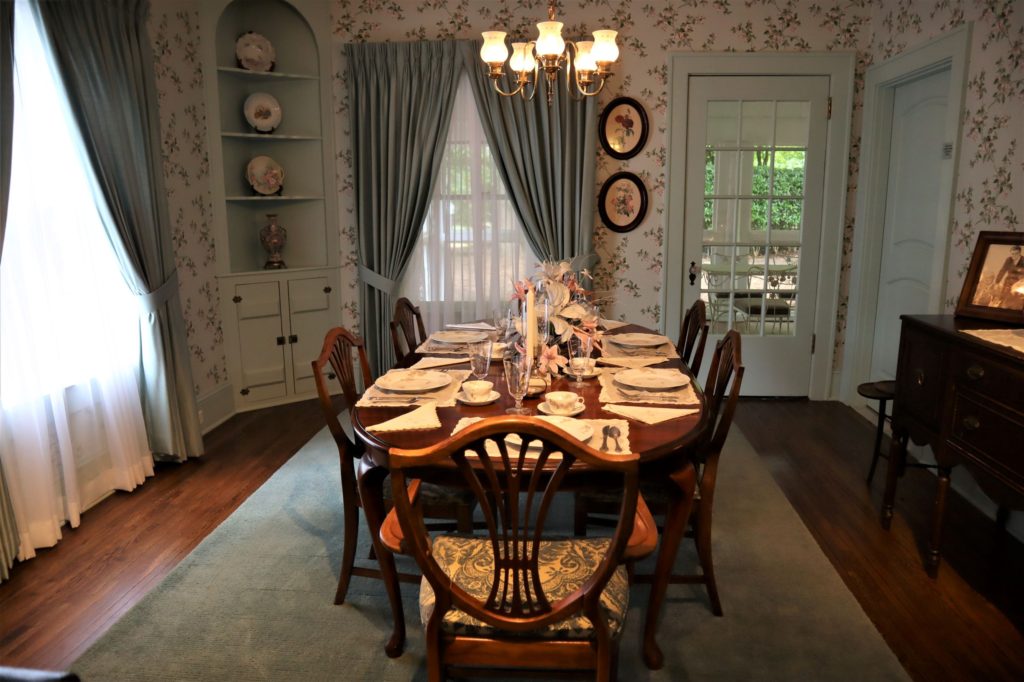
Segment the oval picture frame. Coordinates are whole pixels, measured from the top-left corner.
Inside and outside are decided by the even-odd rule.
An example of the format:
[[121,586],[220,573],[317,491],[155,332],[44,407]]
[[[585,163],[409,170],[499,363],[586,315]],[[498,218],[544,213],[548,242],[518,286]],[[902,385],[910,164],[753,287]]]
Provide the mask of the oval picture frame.
[[645,145],[648,137],[649,126],[646,111],[638,101],[629,97],[619,97],[608,103],[599,120],[598,131],[600,142],[607,154],[613,158],[623,160],[636,156]]
[[634,173],[623,171],[614,174],[607,179],[601,189],[598,200],[598,210],[603,223],[610,230],[622,233],[628,232],[636,228],[644,219],[647,211],[648,195],[642,180]]

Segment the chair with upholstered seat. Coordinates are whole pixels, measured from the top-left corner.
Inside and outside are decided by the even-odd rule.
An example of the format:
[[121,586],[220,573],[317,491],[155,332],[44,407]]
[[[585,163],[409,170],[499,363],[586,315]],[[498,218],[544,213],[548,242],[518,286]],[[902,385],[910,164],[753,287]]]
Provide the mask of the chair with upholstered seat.
[[402,296],[396,302],[392,320],[389,324],[392,342],[397,363],[402,363],[407,355],[415,351],[427,338],[422,316],[419,307],[413,305],[410,300]]
[[709,330],[705,301],[697,299],[685,314],[681,326],[676,350],[682,360],[690,369],[694,376],[698,376]]
[[[325,420],[338,448],[339,454],[344,521],[343,554],[338,586],[335,597],[335,604],[343,604],[352,575],[381,579],[380,569],[355,566],[355,554],[358,536],[360,500],[354,463],[364,455],[360,440],[354,438],[348,413],[359,398],[353,359],[358,362],[364,387],[373,383],[363,341],[344,328],[338,327],[328,331],[319,357],[312,362],[315,383]],[[468,531],[472,529],[473,501],[471,495],[461,490],[437,486],[424,486],[419,496],[427,515],[434,518],[453,519],[446,526]],[[339,411],[328,387],[328,381],[335,377],[340,385],[343,417],[339,420]],[[402,579],[411,582],[418,581],[418,576],[402,575]]]
[[[420,595],[421,618],[426,630],[427,670],[430,681],[502,671],[548,676],[588,673],[600,680],[614,680],[618,643],[628,607],[629,577],[621,562],[653,552],[657,537],[654,522],[637,492],[638,454],[607,455],[584,444],[547,422],[534,418],[503,416],[484,420],[431,447],[420,450],[391,449],[389,461],[396,505],[381,530],[382,541],[393,550],[413,554],[423,573]],[[552,500],[566,476],[585,476],[595,483],[613,487],[620,492],[615,529],[612,538],[553,539],[546,527]],[[456,474],[474,493],[485,518],[486,530],[474,536],[428,535],[423,526],[422,513],[404,492],[409,477],[449,479]]]
[[[716,345],[705,386],[706,407],[709,417],[708,433],[688,453],[698,472],[697,490],[690,517],[691,530],[687,535],[695,539],[701,574],[672,574],[670,584],[702,584],[706,587],[712,612],[719,617],[723,614],[714,572],[711,543],[712,513],[719,460],[730,428],[738,400],[744,371],[741,355],[741,335],[734,330],[728,332]],[[602,493],[581,493],[576,496],[575,531],[578,536],[585,535],[588,522],[603,525],[601,516],[614,510],[615,496]],[[666,509],[668,498],[664,484],[645,481],[642,487],[643,495],[653,512],[657,513]],[[647,575],[635,575],[635,581],[646,582],[652,578]]]

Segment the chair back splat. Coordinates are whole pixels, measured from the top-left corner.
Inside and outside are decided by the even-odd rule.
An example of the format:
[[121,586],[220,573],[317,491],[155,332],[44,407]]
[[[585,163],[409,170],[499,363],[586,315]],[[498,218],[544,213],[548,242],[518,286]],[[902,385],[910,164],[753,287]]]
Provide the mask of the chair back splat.
[[417,347],[427,339],[423,318],[419,308],[406,298],[402,296],[396,302],[392,320],[389,325],[394,352],[398,363],[402,363],[408,354],[414,352]]
[[688,366],[695,377],[699,374],[709,329],[705,302],[699,298],[687,311],[682,322],[676,349],[683,362]]

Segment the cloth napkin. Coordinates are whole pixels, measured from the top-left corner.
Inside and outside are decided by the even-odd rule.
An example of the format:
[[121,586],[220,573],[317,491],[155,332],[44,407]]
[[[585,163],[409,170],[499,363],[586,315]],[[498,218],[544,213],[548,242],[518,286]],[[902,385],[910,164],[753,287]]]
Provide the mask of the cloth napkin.
[[428,357],[422,358],[411,367],[411,369],[428,369],[442,366],[465,363],[469,361],[469,357]]
[[603,318],[599,320],[599,326],[603,327],[605,330],[610,331],[627,325],[630,323]]
[[614,404],[607,404],[602,408],[606,411],[651,425],[658,424],[662,422],[698,413],[700,409],[696,408],[679,409],[675,408],[645,407]]
[[[406,404],[432,402],[438,407],[452,407],[456,405],[455,396],[461,388],[461,383],[467,379],[471,374],[470,370],[450,369],[452,370],[443,370],[452,377],[452,381],[443,388],[423,394],[415,394],[395,393],[384,391],[375,385],[368,388],[356,404],[359,407],[399,406]],[[394,369],[388,373],[401,372],[406,370]]]
[[699,405],[699,401],[694,390],[692,381],[680,389],[669,391],[649,391],[637,390],[620,387],[613,382],[615,372],[607,372],[597,377],[602,387],[599,397],[600,403],[647,403],[695,407]]
[[[469,345],[443,344],[434,342],[429,338],[423,343],[417,347],[415,352],[422,355],[459,355],[466,356],[469,351]],[[506,344],[499,342],[492,343],[492,359],[501,358],[503,354]]]
[[440,428],[441,424],[436,409],[436,403],[431,401],[409,412],[384,422],[366,427],[369,432],[387,432],[411,430],[427,430]]
[[[620,432],[618,439],[621,450],[616,450],[614,439],[609,439],[603,451],[612,454],[630,452],[629,433],[629,426],[627,421],[620,419],[588,419],[581,420],[593,426],[595,432],[587,444],[596,449],[600,449],[605,440],[603,436],[605,427],[616,426]],[[452,435],[483,419],[482,417],[461,418],[452,430]],[[519,437],[511,433],[507,440],[509,444],[521,443]],[[535,449],[527,451],[527,458],[536,458],[540,452]],[[488,452],[494,456],[498,455],[496,450],[492,451]],[[559,459],[553,455],[551,459]],[[541,419],[545,419],[542,415]]]

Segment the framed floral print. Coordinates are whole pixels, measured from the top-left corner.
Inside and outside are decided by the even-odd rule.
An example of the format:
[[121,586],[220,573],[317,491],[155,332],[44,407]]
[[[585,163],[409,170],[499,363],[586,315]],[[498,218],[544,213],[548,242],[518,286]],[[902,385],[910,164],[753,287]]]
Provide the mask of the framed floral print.
[[604,224],[608,229],[618,232],[629,232],[638,226],[644,219],[647,209],[648,195],[642,180],[635,174],[628,172],[619,172],[608,178],[603,185],[598,198],[599,213]]
[[648,120],[644,108],[634,99],[627,97],[619,97],[609,103],[602,114],[598,128],[599,138],[602,146],[609,155],[615,159],[624,160],[637,155],[645,145],[648,135]]
[[979,234],[955,312],[956,316],[961,316],[1010,322],[1024,325],[1024,233],[985,231]]

